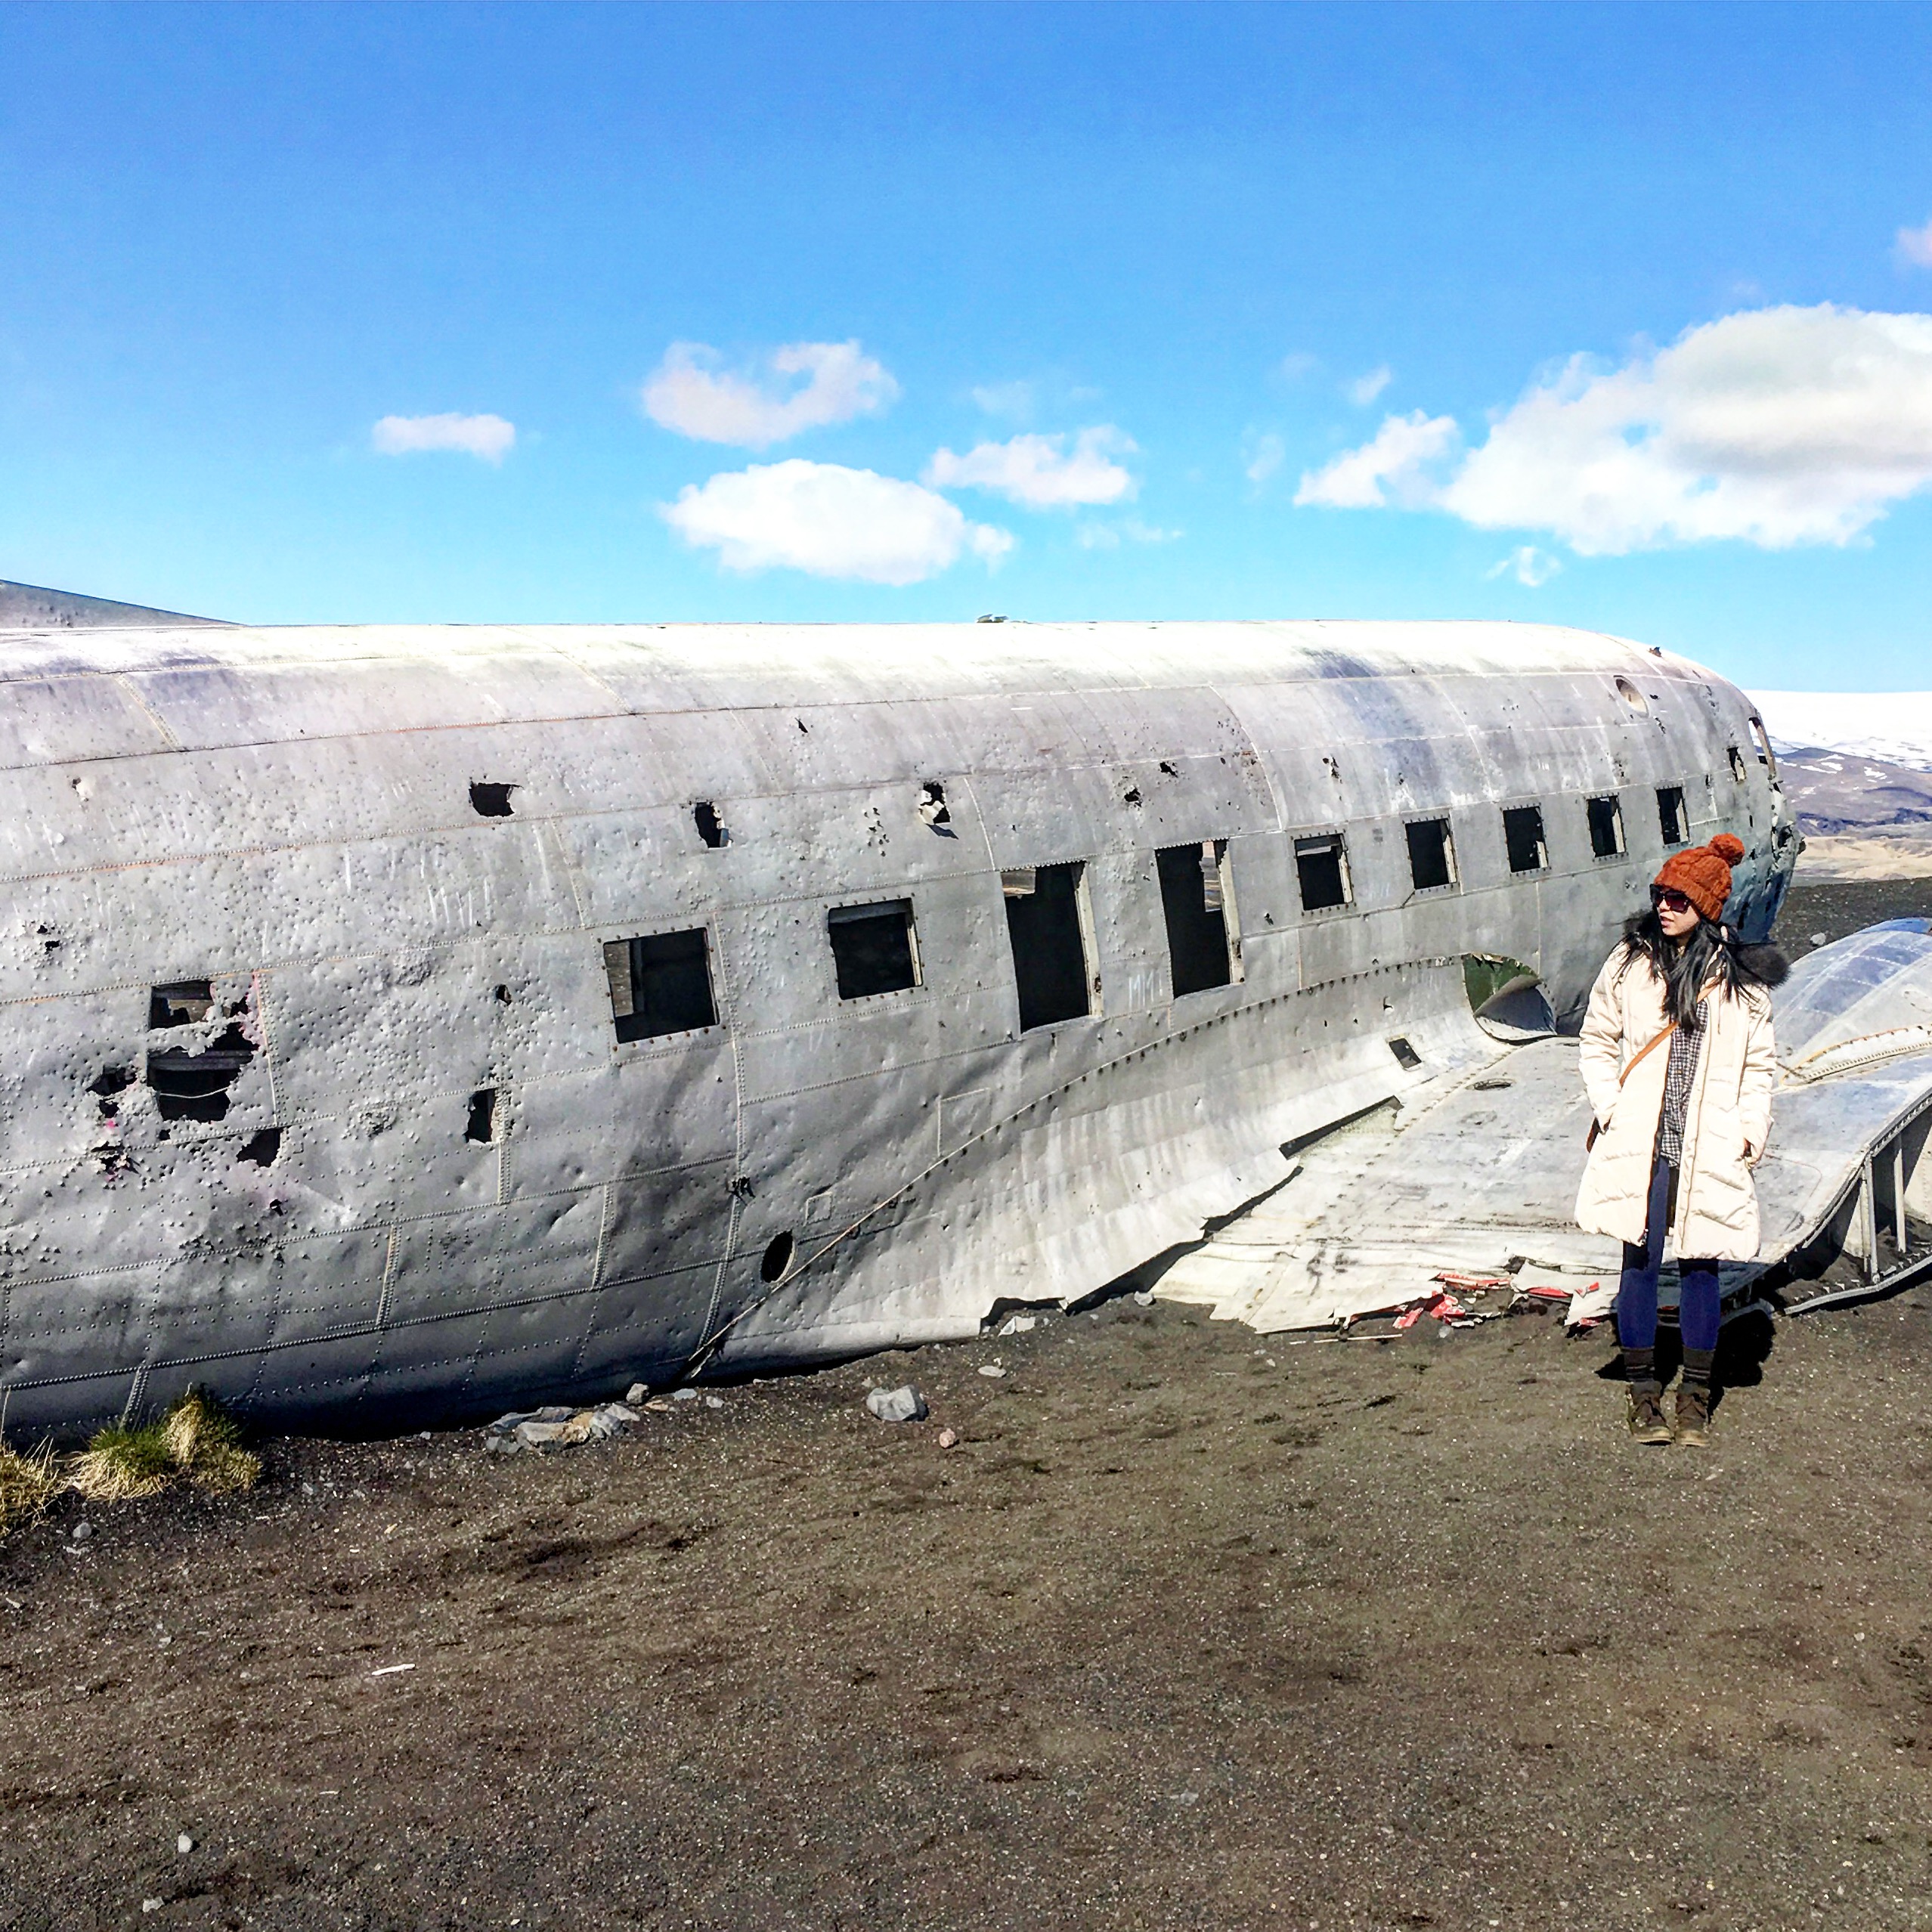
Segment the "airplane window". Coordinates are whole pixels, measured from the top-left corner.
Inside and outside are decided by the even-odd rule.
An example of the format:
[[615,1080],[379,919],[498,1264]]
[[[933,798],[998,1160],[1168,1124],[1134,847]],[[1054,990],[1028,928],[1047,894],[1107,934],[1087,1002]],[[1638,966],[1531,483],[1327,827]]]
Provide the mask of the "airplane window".
[[1661,830],[1665,844],[1675,846],[1686,843],[1688,838],[1687,816],[1683,788],[1676,786],[1658,787],[1657,796]]
[[148,1020],[149,1029],[170,1028],[200,1022],[209,1017],[213,1003],[211,983],[207,980],[160,985],[151,987]]
[[1228,941],[1221,871],[1226,851],[1225,841],[1208,841],[1159,850],[1156,856],[1169,944],[1173,992],[1175,997],[1231,983],[1234,977]]
[[709,968],[707,934],[702,929],[611,941],[603,949],[618,1039],[628,1042],[717,1024]]
[[465,1130],[465,1140],[475,1144],[488,1144],[494,1141],[494,1110],[496,1096],[494,1089],[484,1089],[474,1093],[469,1100],[468,1119]]
[[1351,902],[1351,887],[1343,835],[1337,832],[1296,840],[1295,851],[1303,909],[1313,911],[1346,905]]
[[1023,1031],[1086,1015],[1091,1012],[1091,971],[1087,952],[1082,903],[1085,891],[1084,862],[1074,862],[1009,870],[1002,875],[1005,909],[1019,995],[1020,1023]]
[[849,1000],[909,989],[920,983],[911,902],[899,900],[831,909],[827,916],[841,999]]
[[475,781],[469,785],[469,796],[473,809],[478,816],[494,818],[508,817],[513,813],[509,794],[519,788],[513,783]]
[[695,827],[704,844],[711,849],[722,848],[728,844],[729,833],[721,822],[714,804],[709,801],[699,801],[693,807],[693,817]]
[[229,1107],[228,1090],[252,1060],[255,1049],[238,1023],[228,1025],[210,1046],[199,1053],[184,1048],[151,1048],[147,1055],[146,1083],[154,1094],[157,1111],[165,1120],[188,1119],[214,1122],[224,1118]]
[[1588,798],[1586,802],[1588,825],[1593,856],[1599,859],[1621,856],[1626,849],[1619,798],[1615,794]]
[[1413,885],[1419,891],[1448,887],[1457,882],[1449,819],[1444,818],[1411,822],[1405,827]]
[[1742,782],[1746,776],[1746,767],[1739,748],[1734,744],[1727,748],[1728,757],[1731,772],[1735,780]]
[[1421,1057],[1406,1038],[1392,1036],[1388,1042],[1392,1054],[1399,1065],[1407,1070],[1412,1070],[1422,1064]]
[[1531,805],[1504,810],[1503,819],[1506,846],[1509,866],[1512,873],[1525,873],[1547,869],[1549,862],[1540,806]]

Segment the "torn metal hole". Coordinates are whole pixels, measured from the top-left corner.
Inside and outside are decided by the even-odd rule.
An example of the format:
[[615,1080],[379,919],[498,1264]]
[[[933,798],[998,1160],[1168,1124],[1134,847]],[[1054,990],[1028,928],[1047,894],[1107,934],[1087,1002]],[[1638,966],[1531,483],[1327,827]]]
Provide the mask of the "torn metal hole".
[[794,1237],[789,1231],[785,1231],[775,1237],[766,1246],[760,1263],[761,1279],[766,1283],[775,1283],[781,1278],[790,1264],[794,1249]]
[[280,1129],[271,1127],[258,1131],[245,1142],[237,1152],[238,1161],[249,1163],[265,1169],[273,1165],[278,1155],[282,1136]]
[[200,1051],[177,1048],[151,1051],[147,1057],[147,1083],[155,1094],[162,1119],[215,1122],[224,1118],[229,1106],[228,1090],[255,1054],[255,1048],[238,1025],[230,1025],[211,1045]]
[[482,1089],[472,1094],[469,1099],[468,1118],[465,1129],[465,1140],[480,1145],[493,1143],[496,1094],[495,1089]]
[[511,794],[520,787],[512,782],[472,782],[469,787],[469,800],[477,815],[488,818],[503,818],[512,815]]
[[1142,803],[1142,795],[1138,786],[1131,786],[1123,793],[1122,803],[1132,807],[1139,807]]
[[504,1005],[512,1004],[512,997],[507,984],[500,983],[493,988],[493,997],[498,1004]]
[[718,849],[727,845],[729,832],[720,821],[714,805],[711,801],[698,801],[693,807],[694,823],[701,841],[707,848]]
[[921,820],[943,836],[957,836],[949,830],[950,816],[943,785],[937,781],[923,782],[917,812]]

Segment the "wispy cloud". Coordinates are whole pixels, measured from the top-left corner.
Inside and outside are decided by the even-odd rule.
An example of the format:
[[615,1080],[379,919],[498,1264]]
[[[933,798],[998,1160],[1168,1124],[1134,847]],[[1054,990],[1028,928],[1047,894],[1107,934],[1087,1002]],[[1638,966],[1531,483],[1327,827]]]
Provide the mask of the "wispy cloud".
[[1451,416],[1429,418],[1419,409],[1407,416],[1389,416],[1370,443],[1336,457],[1322,469],[1303,474],[1293,500],[1297,504],[1355,509],[1422,506],[1439,497],[1439,487],[1432,478],[1429,469],[1455,446],[1460,433]]
[[1509,573],[1519,584],[1531,589],[1540,587],[1563,568],[1559,559],[1531,544],[1516,547],[1484,574],[1486,579],[1493,580]]
[[856,339],[841,343],[802,342],[779,347],[753,370],[728,369],[717,351],[699,342],[675,342],[643,387],[641,400],[646,414],[661,426],[693,439],[762,449],[810,429],[837,424],[885,408],[898,396],[899,386],[880,362],[865,355]]
[[1769,549],[1854,542],[1896,502],[1932,485],[1932,314],[1874,313],[1822,304],[1742,311],[1691,329],[1663,351],[1646,349],[1614,368],[1579,355],[1493,420],[1485,441],[1456,460],[1459,438],[1450,417],[1389,416],[1372,441],[1303,478],[1296,501],[1348,508],[1438,508],[1480,528],[1548,531],[1581,554],[1618,554],[1670,543],[1732,539]]
[[1178,529],[1164,529],[1147,524],[1137,518],[1127,517],[1115,525],[1091,520],[1080,524],[1076,530],[1076,542],[1083,549],[1111,550],[1119,548],[1123,541],[1138,544],[1160,544],[1178,540],[1184,534]]
[[1249,483],[1259,488],[1280,469],[1286,459],[1286,446],[1282,436],[1273,432],[1264,432],[1253,438],[1246,450],[1243,472]]
[[923,481],[937,488],[971,488],[989,491],[1033,509],[1114,503],[1133,496],[1137,486],[1134,475],[1113,458],[1135,452],[1135,443],[1113,425],[1102,425],[1079,432],[1070,450],[1064,435],[1021,434],[1003,443],[983,442],[962,456],[944,447],[936,452],[924,472]]
[[1283,379],[1292,382],[1299,380],[1313,372],[1319,365],[1319,358],[1309,351],[1295,351],[1285,355],[1277,366],[1277,373]]
[[1035,385],[1023,379],[1009,382],[976,386],[971,392],[973,402],[983,413],[1020,423],[1031,420],[1036,408]]
[[1918,267],[1932,268],[1932,219],[1917,229],[1902,227],[1896,231],[1896,250],[1901,261]]
[[1350,401],[1358,407],[1366,407],[1373,404],[1387,387],[1392,379],[1392,370],[1385,364],[1345,385],[1345,392]]
[[381,418],[371,431],[371,446],[379,454],[399,455],[436,451],[458,451],[498,466],[514,445],[517,433],[513,424],[500,416],[489,413],[472,415],[447,413],[410,417],[392,415]]
[[702,485],[689,485],[660,512],[686,543],[716,550],[723,568],[744,573],[782,567],[821,577],[903,586],[929,578],[969,554],[993,565],[1014,547],[1013,537],[1002,529],[969,522],[952,503],[915,483],[876,472],[794,459],[713,476]]

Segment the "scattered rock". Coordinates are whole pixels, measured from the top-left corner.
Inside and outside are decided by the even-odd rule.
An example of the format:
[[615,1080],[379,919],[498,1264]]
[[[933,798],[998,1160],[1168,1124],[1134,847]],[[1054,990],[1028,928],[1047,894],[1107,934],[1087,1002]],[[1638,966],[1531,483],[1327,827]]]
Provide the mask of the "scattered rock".
[[884,1423],[899,1423],[925,1420],[930,1411],[924,1397],[916,1389],[909,1385],[892,1390],[875,1387],[866,1395],[865,1405],[871,1413]]
[[1828,935],[1823,932],[1815,932],[1810,935],[1810,943],[1814,947],[1823,946],[1828,943]]
[[981,1364],[977,1371],[980,1376],[992,1379],[999,1379],[1005,1377],[1008,1371],[1002,1366],[997,1364]]
[[995,1331],[999,1336],[1004,1337],[1031,1332],[1038,1324],[1038,1317],[1015,1314]]
[[486,1433],[485,1449],[507,1451],[519,1448],[573,1445],[590,1441],[607,1439],[617,1435],[625,1424],[641,1420],[636,1412],[623,1404],[611,1403],[578,1411],[553,1404],[532,1412],[514,1412],[497,1419]]
[[635,1406],[644,1404],[649,1398],[648,1386],[640,1382],[632,1385],[627,1392],[625,1400],[627,1404]]
[[196,1848],[196,1841],[189,1833],[184,1831],[178,1834],[176,1843],[178,1853],[185,1856],[192,1853]]
[[943,1449],[949,1449],[956,1445],[958,1438],[955,1431],[949,1427],[942,1429],[937,1438],[938,1445]]
[[679,1388],[673,1392],[673,1399],[678,1401],[686,1402],[698,1400],[699,1391],[689,1386]]
[[726,1405],[724,1399],[715,1395],[707,1395],[704,1398],[705,1406],[709,1408],[717,1410],[723,1408]]
[[76,1523],[70,1533],[71,1540],[76,1544],[85,1543],[91,1540],[94,1534],[94,1528],[91,1522],[84,1519]]
[[1132,1299],[1137,1305],[1144,1308],[1151,1306],[1156,1299],[1151,1290],[1143,1290],[1133,1293]]

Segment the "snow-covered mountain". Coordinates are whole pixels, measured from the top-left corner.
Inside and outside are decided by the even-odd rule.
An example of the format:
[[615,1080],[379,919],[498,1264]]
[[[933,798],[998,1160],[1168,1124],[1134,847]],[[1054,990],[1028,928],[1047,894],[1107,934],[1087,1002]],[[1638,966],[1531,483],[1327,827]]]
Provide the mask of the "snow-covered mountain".
[[1820,751],[1932,773],[1932,691],[1871,693],[1765,692],[1751,692],[1778,751]]

